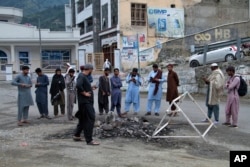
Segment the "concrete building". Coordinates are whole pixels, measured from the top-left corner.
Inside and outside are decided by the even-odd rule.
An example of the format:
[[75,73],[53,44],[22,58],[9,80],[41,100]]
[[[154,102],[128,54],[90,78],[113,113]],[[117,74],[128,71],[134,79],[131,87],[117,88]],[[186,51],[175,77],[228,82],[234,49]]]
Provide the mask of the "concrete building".
[[[105,59],[109,59],[113,66],[123,68],[124,70],[139,66],[138,65],[138,51],[140,51],[140,64],[142,67],[156,60],[159,51],[161,47],[160,43],[167,41],[169,38],[184,37],[184,11],[181,0],[172,0],[168,1],[156,0],[106,0],[75,0],[75,2],[70,1],[72,8],[76,10],[73,12],[76,17],[76,24],[80,29],[80,44],[79,48],[85,56],[81,58],[83,62],[90,62],[96,65],[96,68],[101,67]],[[72,20],[72,26],[74,23]]]
[[23,11],[20,9],[9,7],[0,7],[0,64],[1,76],[3,77],[6,70],[6,64],[12,65],[12,72],[19,72],[23,64],[29,64],[31,67],[31,71],[34,71],[36,67],[41,67],[45,71],[49,72],[53,72],[58,67],[63,69],[66,62],[76,64],[78,52],[78,48],[80,36],[80,31],[78,28],[74,28],[67,32],[55,31],[53,32],[48,29],[40,29],[34,26],[27,24],[24,25],[20,24],[23,15]]

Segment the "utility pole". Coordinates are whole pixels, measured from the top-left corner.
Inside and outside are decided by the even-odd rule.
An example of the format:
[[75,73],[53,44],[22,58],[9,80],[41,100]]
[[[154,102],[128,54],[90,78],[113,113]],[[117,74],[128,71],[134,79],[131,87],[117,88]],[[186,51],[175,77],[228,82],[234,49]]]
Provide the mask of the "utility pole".
[[140,45],[139,47],[140,42],[139,40],[139,36],[138,32],[136,36],[137,40],[136,39],[137,47],[137,52],[138,64],[138,68],[139,74],[141,72],[140,67],[140,58],[139,51],[140,53],[139,49]]
[[39,36],[39,47],[40,59],[42,55],[42,48],[41,35],[41,30],[40,21],[40,17],[39,15],[38,22]]

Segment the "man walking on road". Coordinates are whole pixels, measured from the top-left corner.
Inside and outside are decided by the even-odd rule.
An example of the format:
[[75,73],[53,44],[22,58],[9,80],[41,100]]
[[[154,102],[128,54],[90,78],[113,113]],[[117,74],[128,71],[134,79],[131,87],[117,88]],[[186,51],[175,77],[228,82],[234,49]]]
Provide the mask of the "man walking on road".
[[[227,101],[225,109],[226,118],[226,122],[222,124],[224,125],[228,125],[230,127],[237,128],[238,126],[238,122],[239,104],[239,97],[238,90],[240,86],[240,80],[239,76],[236,76],[235,73],[235,69],[233,66],[229,66],[226,70],[226,71],[229,76],[229,78],[226,83],[226,88],[228,93],[227,97]],[[232,118],[232,125],[231,122],[231,116]]]
[[162,76],[162,71],[159,69],[157,64],[155,64],[151,67],[153,67],[153,71],[151,71],[148,77],[149,85],[148,95],[147,110],[146,116],[151,115],[151,113],[153,102],[155,102],[155,106],[154,113],[155,111],[155,116],[159,116],[159,111],[161,103],[162,91],[162,85],[166,80],[167,79]]
[[47,75],[43,74],[41,69],[39,68],[38,67],[35,71],[37,75],[38,75],[36,85],[35,83],[36,91],[35,90],[36,97],[36,101],[37,105],[40,115],[40,117],[38,119],[44,118],[51,119],[48,114],[49,114],[48,107],[48,88],[47,88],[49,84],[49,80]]
[[[211,66],[212,73],[210,74],[208,78],[203,78],[203,79],[208,86],[206,100],[206,105],[208,109],[208,111],[207,115],[209,119],[211,119],[213,112],[214,114],[215,119],[214,123],[217,124],[219,121],[219,106],[220,98],[223,92],[224,80],[224,75],[220,69],[218,68],[218,64],[216,63],[212,63]],[[203,122],[208,122],[208,119],[204,119]]]
[[92,137],[95,119],[94,101],[93,90],[95,88],[92,88],[90,83],[87,77],[91,72],[91,69],[94,67],[90,64],[86,64],[84,67],[83,75],[79,75],[77,79],[77,84],[78,104],[78,116],[79,122],[76,129],[75,133],[73,137],[74,140],[81,140],[81,135],[82,129],[84,132],[84,136],[87,144],[90,145],[99,145],[99,143],[94,141],[93,141]]
[[29,71],[29,67],[27,66],[23,66],[22,69],[22,73],[16,76],[16,78],[12,81],[12,85],[17,86],[18,88],[18,114],[17,118],[18,122],[18,126],[22,126],[24,122],[25,123],[28,123],[29,106],[34,104],[33,101],[31,93],[31,89],[32,85],[31,79],[28,75]]
[[[170,104],[171,104],[173,100],[179,96],[178,93],[178,88],[177,88],[179,85],[179,79],[177,74],[174,70],[173,72],[173,66],[174,65],[171,64],[167,65],[168,70],[169,72],[168,71],[167,84],[167,88],[166,101],[168,101],[170,106]],[[168,113],[169,116],[174,115],[175,117],[177,113],[174,111],[176,110],[176,106],[173,104],[171,107],[171,112]]]
[[110,72],[109,68],[105,68],[104,71],[104,75],[99,77],[99,83],[98,96],[98,100],[99,114],[102,115],[103,115],[104,110],[106,114],[109,112],[109,104],[110,88],[110,84],[109,77],[108,77]]

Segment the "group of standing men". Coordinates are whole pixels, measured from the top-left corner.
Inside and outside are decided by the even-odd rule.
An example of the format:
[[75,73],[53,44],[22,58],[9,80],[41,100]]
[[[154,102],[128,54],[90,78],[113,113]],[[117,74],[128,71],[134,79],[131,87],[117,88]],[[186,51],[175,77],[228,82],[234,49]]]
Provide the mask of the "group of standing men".
[[[127,75],[126,80],[128,87],[126,91],[125,100],[125,104],[124,111],[126,112],[121,113],[121,92],[120,88],[122,87],[122,83],[119,77],[119,70],[114,68],[114,76],[109,80],[108,76],[110,71],[107,67],[104,70],[104,75],[99,78],[99,87],[98,96],[99,114],[102,115],[104,109],[107,114],[109,111],[109,97],[111,94],[111,111],[114,111],[114,105],[117,109],[117,113],[119,117],[125,117],[129,111],[132,104],[133,106],[134,115],[137,115],[140,110],[140,87],[142,84],[142,78],[138,72],[138,68],[133,68],[131,72]],[[162,70],[159,69],[157,64],[153,64],[153,69],[148,76],[149,87],[148,94],[147,111],[146,116],[150,115],[153,111],[155,116],[159,116],[162,94],[162,84],[167,81],[168,87],[168,91],[167,95],[166,100],[171,104],[174,99],[178,96],[178,92],[177,88],[179,85],[179,80],[177,74],[173,70],[173,65],[171,64],[167,65],[168,71],[168,77],[164,76]],[[176,108],[173,104],[172,109],[171,107],[173,113]],[[154,103],[154,108],[152,107]]]
[[[67,71],[65,77],[61,73],[61,69],[56,69],[52,81],[50,89],[51,98],[51,102],[54,107],[54,113],[55,117],[58,116],[59,111],[58,106],[60,106],[61,114],[65,115],[65,98],[64,89],[67,88],[67,112],[69,120],[73,120],[73,111],[74,103],[76,103],[76,96],[78,99],[78,112],[75,114],[79,121],[73,137],[74,140],[81,140],[81,133],[83,130],[86,143],[90,145],[99,145],[98,142],[93,141],[92,134],[95,120],[94,97],[93,89],[94,91],[99,86],[98,95],[98,100],[99,114],[108,113],[109,111],[109,96],[111,96],[111,106],[110,111],[114,112],[115,107],[119,117],[126,117],[126,116],[130,109],[131,104],[133,104],[134,112],[135,116],[140,110],[140,96],[139,89],[142,83],[142,78],[138,72],[138,68],[133,68],[131,73],[127,74],[126,81],[128,87],[125,98],[125,112],[121,113],[121,105],[122,93],[120,88],[123,86],[119,74],[119,69],[114,68],[114,75],[109,79],[110,68],[104,68],[104,76],[100,76],[98,85],[90,85],[93,81],[91,74],[93,67],[90,63],[82,67],[76,81],[74,76],[75,70],[68,65]],[[206,104],[208,108],[208,118],[211,119],[213,112],[215,116],[215,123],[218,123],[219,119],[219,98],[224,88],[228,89],[228,96],[226,108],[226,122],[222,124],[232,127],[238,127],[237,124],[239,108],[239,96],[237,92],[240,86],[240,80],[235,73],[235,67],[229,66],[226,70],[229,76],[228,82],[224,83],[224,76],[216,63],[211,64],[212,74],[207,78],[203,78],[208,87]],[[167,65],[168,71],[168,76],[163,76],[163,71],[159,69],[157,64],[153,64],[153,69],[149,74],[147,79],[149,84],[147,107],[146,116],[150,116],[153,111],[155,116],[159,116],[162,94],[162,84],[167,81],[167,91],[166,100],[171,104],[174,99],[178,97],[178,91],[179,81],[177,73],[173,71],[173,65],[171,64]],[[29,106],[34,104],[31,93],[32,82],[30,77],[28,76],[29,70],[29,66],[22,66],[22,73],[13,80],[12,85],[18,86],[18,125],[21,126],[25,123],[28,123],[28,116]],[[37,68],[35,71],[38,76],[35,84],[36,90],[36,101],[40,115],[39,119],[44,118],[50,119],[48,109],[48,94],[47,87],[49,84],[49,80],[47,76],[43,74],[41,69]],[[176,106],[172,104],[170,115],[175,115]],[[232,116],[232,124],[230,120]],[[154,102],[154,108],[152,108]]]
[[[225,78],[223,73],[219,68],[217,63],[213,63],[212,65],[211,63],[211,69],[212,73],[206,78],[202,78],[208,86],[207,90],[206,105],[208,109],[207,116],[210,120],[212,116],[212,114],[214,114],[214,119],[215,117],[214,124],[218,124],[219,122],[219,108],[220,98],[225,88],[227,91],[227,100],[225,109],[225,113],[226,121],[222,124],[229,127],[236,128],[238,127],[238,123],[239,103],[239,97],[238,90],[240,86],[240,76],[236,74],[235,73],[235,68],[232,66],[228,66],[226,69],[226,73],[227,73],[229,77],[225,83]],[[203,122],[208,122],[209,120],[204,118]]]
[[[61,69],[56,69],[54,74],[49,92],[51,95],[51,102],[54,107],[54,116],[57,117],[58,115],[58,106],[60,106],[62,116],[65,114],[65,96],[64,92],[65,86],[67,89],[67,101],[68,119],[71,120],[73,119],[72,113],[73,111],[73,105],[76,101],[76,92],[74,78],[74,69],[70,68],[70,66],[67,62],[67,71],[64,77],[61,73]],[[22,126],[25,123],[29,123],[28,119],[28,115],[29,107],[34,104],[33,99],[31,93],[32,82],[29,73],[29,66],[22,66],[22,73],[16,76],[14,80],[12,81],[12,85],[17,86],[18,88],[18,126]],[[40,68],[37,68],[35,71],[37,75],[37,78],[35,82],[35,86],[36,90],[35,91],[36,97],[35,99],[40,115],[38,119],[44,118],[51,119],[49,115],[48,106],[48,89],[49,81],[48,76],[44,74]]]

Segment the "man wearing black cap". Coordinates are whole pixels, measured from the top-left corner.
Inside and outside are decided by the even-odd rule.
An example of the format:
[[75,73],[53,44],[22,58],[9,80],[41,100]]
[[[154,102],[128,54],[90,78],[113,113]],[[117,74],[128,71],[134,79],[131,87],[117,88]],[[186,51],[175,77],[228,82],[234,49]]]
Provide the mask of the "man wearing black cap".
[[29,106],[34,104],[33,101],[31,93],[31,89],[32,85],[31,79],[28,75],[29,71],[29,67],[27,66],[23,66],[22,69],[22,73],[16,76],[16,78],[12,81],[12,85],[17,86],[18,88],[18,114],[17,118],[18,122],[18,126],[22,126],[24,122],[25,123],[30,123],[26,120],[28,120],[29,108]]
[[65,96],[64,92],[65,86],[65,81],[63,75],[61,73],[61,69],[59,68],[58,67],[55,71],[55,73],[52,79],[51,87],[50,88],[51,100],[52,104],[54,107],[54,116],[57,117],[58,115],[58,105],[60,105],[61,113],[63,117],[65,113]]
[[73,137],[74,140],[81,140],[81,135],[82,129],[84,132],[84,136],[87,144],[90,145],[99,145],[99,143],[94,141],[93,142],[92,135],[94,126],[95,118],[94,102],[93,89],[87,77],[91,72],[91,70],[94,67],[90,64],[86,64],[83,71],[83,75],[78,75],[76,87],[77,87],[78,107],[77,117],[79,120],[75,133]]
[[49,114],[48,109],[48,88],[47,88],[49,84],[49,80],[47,75],[43,74],[41,69],[39,68],[38,67],[35,71],[38,76],[37,79],[35,86],[36,88],[35,95],[36,93],[36,101],[37,105],[40,115],[40,117],[38,119],[44,118],[51,119],[48,114]]

